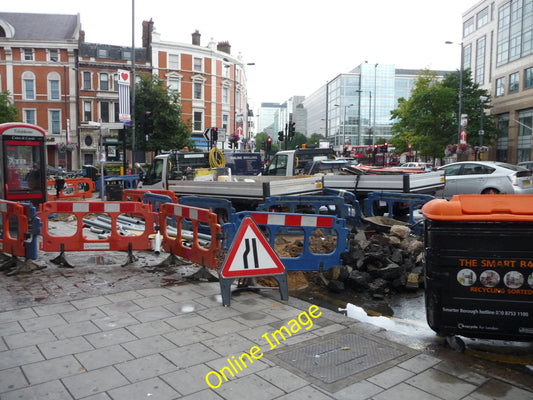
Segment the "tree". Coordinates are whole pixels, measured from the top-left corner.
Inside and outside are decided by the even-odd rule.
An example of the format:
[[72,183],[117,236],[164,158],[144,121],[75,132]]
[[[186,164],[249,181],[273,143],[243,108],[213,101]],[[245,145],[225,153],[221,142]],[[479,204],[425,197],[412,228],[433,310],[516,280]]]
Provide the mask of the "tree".
[[326,139],[325,138],[324,135],[316,133],[315,133],[310,136],[311,137],[307,140],[307,144],[311,145],[315,145],[317,148],[319,145],[320,140]]
[[17,107],[13,105],[13,103],[10,97],[10,91],[4,91],[0,93],[0,123],[10,122],[14,122],[19,121],[19,111]]
[[[454,72],[446,75],[442,82],[438,81],[436,73],[424,69],[417,78],[414,88],[409,99],[400,98],[398,102],[398,108],[390,112],[393,121],[392,132],[397,134],[390,140],[391,144],[401,152],[409,151],[409,144],[413,150],[417,151],[423,156],[430,156],[434,158],[442,158],[447,144],[458,143],[458,98],[459,72]],[[480,110],[479,96],[486,96],[487,100],[483,105],[486,110],[490,107],[490,97],[488,91],[479,89],[478,85],[473,83],[470,76],[470,70],[463,72],[462,113],[468,114],[469,120],[468,127],[470,144],[479,145],[479,136],[476,132],[479,130]],[[495,135],[495,130],[492,118],[486,115],[487,128],[485,137],[488,143]],[[477,109],[474,107],[477,101]]]
[[[180,96],[178,92],[167,90],[164,86],[164,82],[155,75],[143,74],[139,75],[140,80],[136,83],[135,108],[136,132],[136,145],[137,149],[145,151],[154,151],[157,155],[160,150],[180,149],[186,146],[192,147],[193,143],[190,138],[191,136],[191,128],[182,119],[182,112],[179,100]],[[147,112],[151,113],[151,124],[153,127],[147,138],[143,128],[143,124]],[[127,137],[131,137],[131,133]]]

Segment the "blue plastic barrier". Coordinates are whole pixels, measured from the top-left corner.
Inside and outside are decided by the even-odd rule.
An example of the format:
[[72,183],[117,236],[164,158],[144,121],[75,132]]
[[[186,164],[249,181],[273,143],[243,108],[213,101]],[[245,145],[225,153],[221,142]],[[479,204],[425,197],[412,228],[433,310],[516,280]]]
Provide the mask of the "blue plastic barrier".
[[[140,179],[138,174],[134,174],[132,175],[108,175],[104,176],[104,197],[106,194],[105,190],[105,186],[106,181],[123,182],[123,189],[136,189]],[[95,181],[96,187],[96,191],[100,193],[101,183],[101,178],[99,178]]]
[[353,200],[340,194],[335,194],[336,191],[329,190],[330,195],[286,196],[273,196],[265,199],[265,203],[261,204],[257,207],[257,211],[264,211],[266,212],[278,209],[283,212],[298,213],[310,213],[318,215],[333,215],[346,220],[349,226],[361,226],[361,210],[358,202],[354,195],[350,193],[353,197]]
[[171,197],[164,195],[148,192],[143,194],[143,203],[152,205],[152,210],[158,214],[161,204],[168,203],[172,203],[172,201]]
[[[178,204],[206,209],[208,209],[217,214],[218,222],[221,226],[224,239],[222,241],[221,248],[227,251],[231,242],[226,239],[229,237],[233,238],[236,232],[234,224],[230,222],[234,220],[235,210],[230,200],[224,199],[207,197],[191,196],[183,196],[178,198]],[[199,231],[201,233],[208,233],[209,226],[203,227],[200,224]]]
[[[233,236],[227,238],[229,244],[233,242],[234,237],[244,218],[251,217],[259,227],[267,232],[265,236],[271,247],[275,250],[276,235],[280,233],[303,235],[303,244],[300,254],[295,257],[283,257],[278,254],[286,269],[290,271],[311,271],[326,270],[337,265],[342,265],[341,254],[347,252],[349,247],[348,238],[350,231],[346,226],[346,221],[335,216],[329,216],[302,214],[256,212],[245,211],[234,214],[233,222],[234,227],[230,232],[234,232]],[[325,236],[334,233],[336,237],[336,247],[334,251],[326,254],[310,252],[310,237],[316,237],[316,229],[323,231],[320,240]]]
[[413,213],[415,207],[422,206],[426,203],[436,198],[430,195],[418,194],[393,193],[391,192],[371,192],[364,201],[364,207],[365,215],[369,217],[375,216],[373,206],[375,202],[385,202],[387,205],[389,217],[394,219],[394,204],[399,203],[406,205],[409,210],[409,216],[408,223],[416,234],[421,234],[423,230],[423,224],[415,222]]

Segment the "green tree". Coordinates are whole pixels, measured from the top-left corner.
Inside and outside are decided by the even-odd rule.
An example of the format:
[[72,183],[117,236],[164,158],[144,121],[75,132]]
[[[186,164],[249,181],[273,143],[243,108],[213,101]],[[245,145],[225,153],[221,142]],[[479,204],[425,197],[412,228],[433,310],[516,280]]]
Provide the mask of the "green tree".
[[[419,151],[422,156],[430,156],[434,158],[443,157],[446,144],[458,143],[458,102],[459,72],[454,72],[446,75],[442,81],[438,81],[436,73],[424,69],[418,77],[409,99],[400,98],[398,102],[398,108],[391,112],[391,117],[394,121],[391,131],[396,134],[390,142],[400,152],[409,151],[409,144],[413,150]],[[463,71],[462,113],[467,114],[469,119],[468,127],[469,133],[469,144],[474,145],[479,145],[479,127],[481,104],[479,100],[480,96],[484,96],[488,98],[483,104],[485,110],[490,108],[490,97],[488,91],[479,89],[478,85],[473,83],[469,70]],[[492,118],[485,114],[486,127],[485,144],[489,143],[496,135]]]
[[311,145],[315,145],[317,148],[321,139],[322,140],[325,139],[324,135],[316,133],[315,133],[310,136],[307,141],[307,144]]
[[10,97],[10,91],[4,91],[0,93],[0,123],[10,122],[14,122],[19,121],[19,111],[17,107],[13,105],[13,103]]
[[[155,75],[145,74],[139,74],[140,80],[136,83],[135,106],[136,134],[136,145],[137,149],[147,151],[153,151],[157,154],[162,150],[180,149],[186,146],[192,147],[193,143],[190,138],[191,136],[191,128],[182,120],[182,112],[179,100],[180,96],[178,92],[165,89],[164,82]],[[149,135],[147,140],[143,129],[146,112],[151,112],[153,130]]]

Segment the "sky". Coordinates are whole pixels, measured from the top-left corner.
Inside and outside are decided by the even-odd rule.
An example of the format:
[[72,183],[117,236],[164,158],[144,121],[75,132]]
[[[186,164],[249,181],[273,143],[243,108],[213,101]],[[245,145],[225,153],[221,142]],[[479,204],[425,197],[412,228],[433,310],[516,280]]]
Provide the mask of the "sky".
[[[156,30],[163,41],[191,43],[191,34],[197,29],[201,34],[201,45],[206,47],[212,38],[215,42],[229,41],[233,57],[241,54],[243,62],[256,64],[245,67],[248,80],[248,98],[251,109],[257,110],[264,101],[282,103],[294,96],[308,96],[341,73],[346,73],[362,63],[394,64],[396,68],[413,69],[458,70],[460,62],[460,46],[463,14],[480,0],[449,0],[442,2],[431,0],[331,0],[327,1],[287,0],[254,1],[250,0],[202,0],[194,1],[164,0],[96,0],[86,1],[60,0],[26,0],[19,2],[3,2],[0,12],[79,14],[87,42],[132,46],[132,25],[135,31],[135,47],[141,47],[142,21],[152,19]],[[458,45],[446,45],[444,41],[452,41]],[[134,7],[135,23],[132,24],[132,11]]]

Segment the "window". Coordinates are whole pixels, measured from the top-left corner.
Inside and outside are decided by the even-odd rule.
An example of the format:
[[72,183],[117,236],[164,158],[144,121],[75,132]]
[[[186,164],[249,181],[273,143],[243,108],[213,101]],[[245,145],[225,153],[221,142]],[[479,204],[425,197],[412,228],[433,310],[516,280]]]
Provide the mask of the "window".
[[222,102],[225,104],[229,104],[229,91],[230,91],[228,87],[223,87],[222,90]]
[[91,102],[87,101],[85,102],[84,103],[84,111],[83,120],[86,121],[92,121],[92,117]]
[[466,69],[471,68],[472,47],[472,46],[470,43],[469,45],[465,46],[463,50],[463,69]]
[[179,55],[175,54],[169,54],[168,57],[168,68],[171,69],[179,69]]
[[227,114],[223,114],[222,117],[222,128],[226,130],[227,133],[229,126],[229,115]]
[[170,91],[180,92],[180,80],[176,78],[169,78],[167,82],[167,89]]
[[107,73],[104,73],[100,74],[100,90],[109,90],[109,76]]
[[49,52],[49,60],[55,62],[57,62],[59,59],[59,51],[56,49],[50,49]]
[[520,111],[519,114],[518,119],[520,123],[518,127],[518,136],[524,136],[531,137],[531,131],[533,124],[533,110],[529,109],[529,110]]
[[131,60],[132,58],[132,51],[130,50],[123,50],[122,55],[122,59],[127,60]]
[[474,17],[473,17],[468,20],[464,22],[463,27],[463,37],[465,37],[474,32]]
[[194,63],[193,70],[197,72],[201,72],[203,71],[202,66],[202,58],[196,58],[195,56],[194,61]]
[[476,59],[475,82],[481,85],[484,83],[485,61],[485,37],[482,37],[477,40]]
[[489,19],[488,7],[478,13],[477,16],[477,29],[478,29],[488,23]]
[[527,89],[533,87],[533,68],[529,68],[524,71],[524,89]]
[[496,81],[496,91],[495,93],[496,97],[503,96],[505,93],[505,79],[503,76],[502,78],[498,78]]
[[518,92],[519,88],[519,73],[517,72],[512,74],[509,77],[509,93],[513,93]]
[[24,79],[24,96],[25,100],[35,100],[35,83],[34,79]]
[[23,60],[26,61],[32,61],[34,60],[33,49],[29,48],[24,48],[23,51]]
[[117,122],[119,121],[119,103],[117,102],[113,104],[114,108],[114,121]]
[[99,48],[97,51],[97,57],[100,58],[107,58],[108,56],[108,50],[103,48]]
[[[118,80],[118,74],[113,74],[113,90],[118,92],[119,87]],[[118,119],[117,120],[118,122]]]
[[92,88],[91,81],[91,72],[87,71],[86,71],[84,72],[83,73],[83,88],[86,89],[90,89]]
[[100,117],[102,122],[110,122],[109,117],[109,103],[107,102],[100,102]]
[[59,80],[51,80],[49,81],[50,89],[50,99],[53,100],[59,100],[60,98],[60,84]]
[[200,111],[195,111],[193,114],[194,121],[193,122],[193,130],[196,131],[202,131],[203,121],[203,113]]
[[60,111],[56,110],[51,110],[50,113],[50,126],[52,134],[60,134],[61,128],[61,115]]
[[28,110],[29,109],[25,109],[23,113],[24,117],[24,122],[31,124],[36,124],[36,111],[32,109]]
[[194,82],[194,91],[193,98],[199,100],[203,99],[202,98],[202,83],[198,82]]

